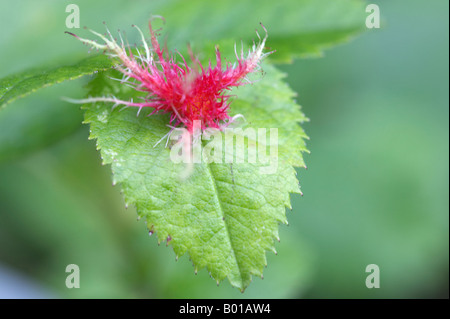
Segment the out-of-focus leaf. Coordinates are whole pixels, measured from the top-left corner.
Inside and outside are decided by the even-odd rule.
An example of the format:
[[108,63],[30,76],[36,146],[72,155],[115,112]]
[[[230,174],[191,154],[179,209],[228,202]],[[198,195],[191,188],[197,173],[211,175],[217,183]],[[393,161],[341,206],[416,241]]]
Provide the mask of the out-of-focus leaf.
[[205,41],[218,41],[224,38],[231,38],[248,42],[258,38],[251,31],[257,28],[260,35],[265,33],[258,24],[262,23],[268,31],[270,37],[266,46],[277,51],[270,58],[278,62],[290,62],[293,58],[302,57],[320,56],[324,49],[347,40],[351,37],[365,29],[365,2],[358,0],[282,0],[278,1],[264,0],[247,1],[233,0],[205,1],[199,0],[190,1],[173,1],[167,6],[161,7],[157,13],[165,18],[167,31],[170,32],[169,41],[173,44],[180,46],[188,42],[198,45]]
[[80,77],[84,75],[96,73],[96,72],[109,69],[113,66],[113,61],[104,55],[96,55],[85,59],[73,65],[67,66],[63,66],[51,69],[35,69],[26,71],[0,79],[0,109],[5,107],[9,103],[21,97],[23,97],[41,88],[68,80],[72,80]]

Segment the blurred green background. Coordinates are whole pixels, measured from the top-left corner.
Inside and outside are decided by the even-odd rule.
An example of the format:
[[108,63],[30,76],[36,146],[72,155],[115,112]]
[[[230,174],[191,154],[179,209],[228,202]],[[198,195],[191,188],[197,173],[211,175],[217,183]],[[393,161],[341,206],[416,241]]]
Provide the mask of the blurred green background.
[[[281,242],[277,244],[278,256],[268,253],[268,265],[262,281],[257,277],[243,295],[226,282],[217,287],[204,270],[195,275],[186,255],[177,262],[171,248],[157,245],[155,238],[148,237],[145,224],[137,221],[134,209],[126,210],[118,188],[112,187],[109,167],[101,166],[94,142],[87,140],[89,128],[81,125],[82,113],[78,106],[62,102],[60,96],[82,97],[86,78],[44,89],[0,111],[0,297],[133,298],[387,298],[448,297],[449,265],[449,125],[448,73],[449,67],[448,1],[393,1],[375,1],[381,8],[382,29],[368,30],[350,43],[327,50],[324,58],[296,60],[293,64],[279,66],[288,74],[287,81],[299,95],[298,100],[311,122],[303,126],[311,138],[308,145],[312,153],[306,156],[308,170],[298,170],[304,197],[293,197],[293,211],[287,213],[291,224],[280,228]],[[86,48],[64,35],[67,3],[80,4],[82,24],[99,30],[104,19],[110,26],[126,28],[132,23],[145,26],[150,11],[157,13],[163,1],[39,1],[0,2],[0,77],[34,66],[66,64],[86,56]],[[81,289],[65,288],[65,266],[72,263],[79,264],[81,271]],[[380,266],[381,288],[367,290],[365,266],[374,263]]]

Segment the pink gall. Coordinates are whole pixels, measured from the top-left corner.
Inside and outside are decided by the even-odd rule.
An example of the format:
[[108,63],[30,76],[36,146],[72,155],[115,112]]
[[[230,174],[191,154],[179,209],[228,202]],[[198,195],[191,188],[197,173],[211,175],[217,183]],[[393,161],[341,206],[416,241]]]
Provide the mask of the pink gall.
[[137,90],[146,93],[145,97],[142,102],[120,100],[113,96],[109,97],[93,97],[85,99],[72,101],[78,103],[111,102],[116,106],[121,105],[138,108],[138,114],[145,107],[153,108],[149,115],[159,112],[169,113],[171,127],[183,126],[192,134],[194,129],[194,121],[200,121],[202,131],[208,128],[223,129],[231,119],[228,113],[231,97],[228,93],[231,89],[245,84],[247,75],[259,69],[259,63],[266,56],[273,52],[263,53],[264,46],[267,38],[267,30],[262,26],[266,34],[264,38],[259,37],[258,32],[259,44],[254,44],[245,57],[242,48],[239,56],[235,49],[237,62],[233,65],[229,63],[223,63],[218,47],[215,52],[216,62],[214,68],[209,61],[208,67],[204,67],[200,61],[191,54],[192,66],[189,66],[183,56],[179,54],[183,62],[177,63],[173,54],[161,48],[150,21],[149,25],[150,35],[150,47],[148,44],[142,31],[135,25],[141,37],[143,48],[141,53],[138,48],[135,55],[129,47],[125,45],[121,34],[119,45],[107,28],[108,37],[91,30],[88,30],[101,39],[105,43],[101,44],[91,40],[82,38],[72,33],[66,32],[95,49],[107,52],[111,57],[120,59],[121,63],[117,68],[123,75],[122,83],[130,85]]

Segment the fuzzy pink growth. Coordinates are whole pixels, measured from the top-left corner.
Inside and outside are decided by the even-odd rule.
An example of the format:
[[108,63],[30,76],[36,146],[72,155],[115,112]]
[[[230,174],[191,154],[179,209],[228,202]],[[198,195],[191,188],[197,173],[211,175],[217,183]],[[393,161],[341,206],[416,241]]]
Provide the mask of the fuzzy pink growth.
[[257,46],[253,45],[253,49],[245,58],[242,52],[240,57],[236,54],[238,64],[234,67],[228,63],[222,68],[222,60],[218,48],[216,48],[216,65],[212,68],[211,61],[206,69],[192,54],[191,59],[194,63],[193,67],[189,67],[182,55],[183,65],[176,63],[173,56],[161,48],[150,23],[149,24],[151,37],[152,55],[144,57],[135,57],[131,51],[127,53],[123,44],[121,48],[114,43],[109,43],[107,48],[116,52],[116,56],[122,60],[123,66],[118,68],[125,76],[137,80],[133,84],[137,90],[149,93],[141,104],[134,102],[123,103],[117,100],[117,104],[139,107],[139,111],[144,107],[150,107],[154,109],[151,114],[158,112],[171,114],[170,121],[175,126],[182,124],[192,133],[194,121],[201,121],[202,130],[209,127],[220,129],[224,121],[230,118],[228,112],[230,95],[225,94],[232,88],[243,85],[243,81],[247,74],[255,70],[262,57],[266,55],[262,51],[266,38]]

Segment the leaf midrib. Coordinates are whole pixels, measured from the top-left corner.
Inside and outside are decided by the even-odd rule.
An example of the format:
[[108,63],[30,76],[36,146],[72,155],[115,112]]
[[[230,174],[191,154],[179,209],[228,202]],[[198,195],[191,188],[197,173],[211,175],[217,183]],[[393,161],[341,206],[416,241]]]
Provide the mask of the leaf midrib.
[[231,236],[228,227],[226,215],[221,202],[216,181],[212,172],[210,163],[206,163],[205,165],[212,185],[214,189],[214,193],[217,199],[217,200],[223,220],[225,227],[224,227],[226,231],[227,237],[229,240],[235,262],[239,272],[241,288],[245,287],[244,286],[244,280],[242,274],[241,268],[237,257],[236,256],[235,250]]

